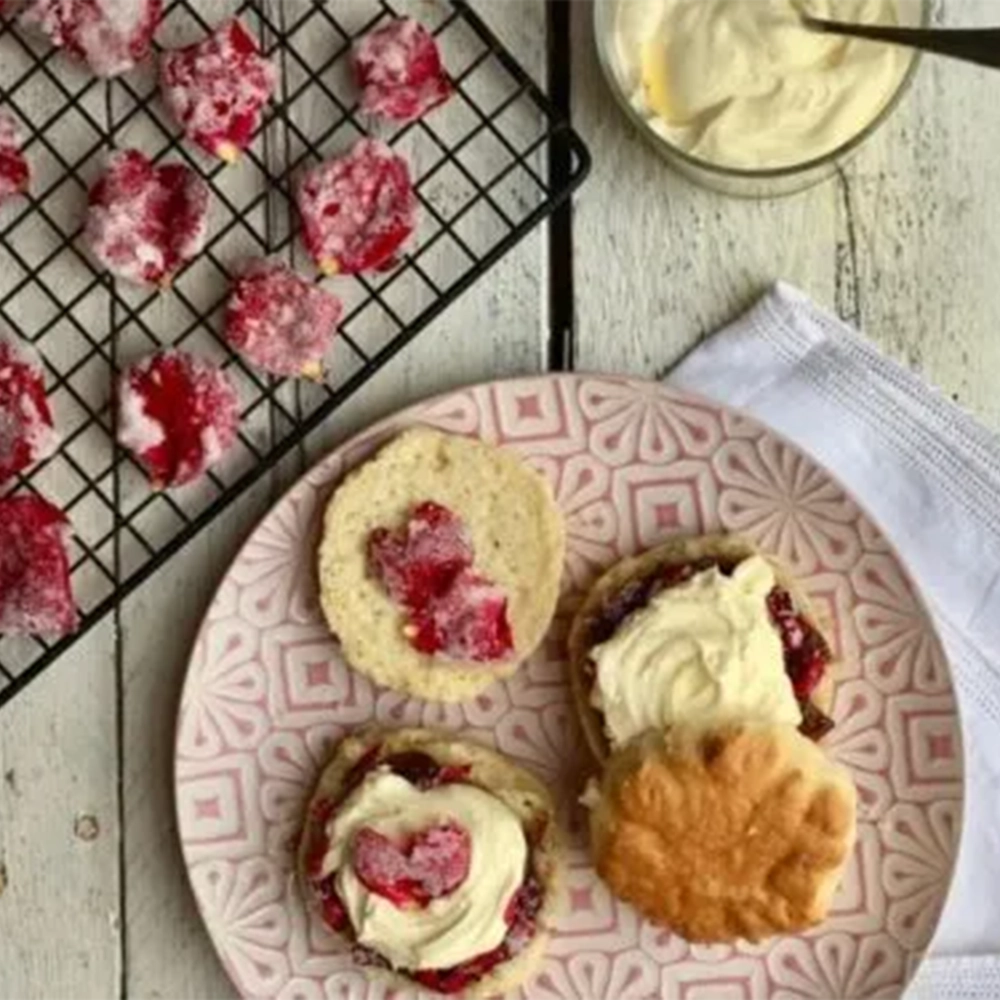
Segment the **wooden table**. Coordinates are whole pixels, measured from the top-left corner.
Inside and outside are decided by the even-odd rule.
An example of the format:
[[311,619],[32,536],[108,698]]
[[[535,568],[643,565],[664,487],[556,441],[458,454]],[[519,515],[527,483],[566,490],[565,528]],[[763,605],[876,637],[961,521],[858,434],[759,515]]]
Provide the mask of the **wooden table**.
[[[729,200],[693,187],[673,175],[622,119],[605,89],[593,55],[589,3],[572,4],[573,118],[595,156],[594,173],[578,200],[573,221],[577,366],[660,377],[698,339],[751,303],[775,278],[784,277],[865,329],[889,354],[914,368],[995,429],[1000,428],[1000,395],[993,386],[1000,367],[1000,173],[993,164],[1000,145],[1000,76],[930,59],[895,117],[835,180],[790,199],[760,202]],[[243,499],[123,605],[119,620],[101,624],[3,712],[0,726],[0,997],[229,997],[233,994],[200,923],[181,863],[171,798],[174,720],[188,649],[211,592],[246,532],[297,469],[293,461]],[[525,241],[309,442],[313,456],[374,418],[429,393],[472,381],[544,369],[548,336],[547,237],[541,230]],[[544,0],[483,1],[484,15],[540,81],[546,79]],[[991,0],[964,0],[945,11],[949,20],[986,23]]]

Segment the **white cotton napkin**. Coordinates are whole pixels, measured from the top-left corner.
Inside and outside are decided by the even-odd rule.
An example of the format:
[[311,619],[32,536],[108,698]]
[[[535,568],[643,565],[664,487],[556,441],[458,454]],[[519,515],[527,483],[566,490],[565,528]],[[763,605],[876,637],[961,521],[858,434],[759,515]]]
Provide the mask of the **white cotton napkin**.
[[670,383],[746,411],[797,444],[837,477],[877,522],[900,553],[930,605],[956,678],[961,706],[967,762],[966,811],[958,870],[930,955],[907,993],[907,1000],[980,1000],[1000,998],[1000,440],[915,376],[883,356],[858,333],[788,285],[778,284],[748,313],[697,347],[670,375]]

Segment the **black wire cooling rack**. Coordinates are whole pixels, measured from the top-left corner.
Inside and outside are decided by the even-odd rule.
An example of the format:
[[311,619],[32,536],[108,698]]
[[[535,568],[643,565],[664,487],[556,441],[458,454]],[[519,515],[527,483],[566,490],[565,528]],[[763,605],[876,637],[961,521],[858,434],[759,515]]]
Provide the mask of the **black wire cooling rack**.
[[[564,202],[585,176],[590,162],[585,147],[533,81],[463,0],[397,0],[247,0],[176,0],[168,4],[156,42],[168,46],[188,43],[234,12],[258,31],[265,50],[277,60],[282,80],[270,116],[251,149],[235,167],[216,164],[180,142],[159,101],[151,67],[108,82],[97,80],[11,22],[0,21],[0,103],[17,116],[27,135],[34,180],[32,195],[0,213],[0,322],[33,343],[43,358],[62,447],[12,488],[37,491],[66,510],[73,523],[72,567],[82,626],[74,636],[55,642],[0,636],[0,706],[7,702],[306,436],[523,237]],[[297,242],[290,182],[306,164],[345,149],[370,126],[357,115],[347,58],[352,38],[400,13],[412,13],[435,33],[458,91],[449,103],[418,123],[378,133],[410,159],[423,209],[418,239],[399,267],[385,275],[334,279],[329,283],[346,307],[324,385],[266,379],[235,358],[218,335],[230,270],[247,256],[278,255],[310,271]],[[238,385],[245,412],[239,443],[216,470],[192,486],[169,492],[152,492],[139,468],[114,442],[109,398],[116,371],[153,347],[178,344],[222,362]],[[98,174],[109,148],[135,146],[154,158],[181,158],[201,171],[214,189],[213,234],[204,253],[162,294],[115,283],[92,263],[79,241],[87,188]]]

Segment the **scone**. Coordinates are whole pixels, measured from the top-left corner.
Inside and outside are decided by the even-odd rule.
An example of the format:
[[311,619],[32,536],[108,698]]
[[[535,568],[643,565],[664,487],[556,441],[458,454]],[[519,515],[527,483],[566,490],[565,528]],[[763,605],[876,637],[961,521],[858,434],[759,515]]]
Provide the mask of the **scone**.
[[679,722],[710,727],[734,722],[753,721],[795,725],[811,738],[819,740],[833,725],[827,714],[832,703],[834,656],[806,599],[787,572],[759,554],[749,542],[733,535],[679,537],[613,566],[594,584],[574,618],[568,639],[571,682],[588,743],[599,761],[647,730],[663,730]]
[[531,975],[543,956],[553,912],[558,902],[562,869],[561,846],[552,799],[541,782],[496,752],[439,731],[415,728],[394,730],[372,728],[344,740],[322,774],[308,810],[299,856],[300,873],[307,893],[316,903],[327,926],[355,945],[355,954],[364,964],[387,971],[400,982],[467,997],[489,996],[513,989]]
[[509,676],[540,642],[551,620],[557,599],[564,552],[564,526],[547,481],[512,453],[476,440],[419,427],[400,434],[344,481],[328,505],[318,560],[322,609],[351,666],[380,683],[414,696],[443,701],[466,701],[498,678]]
[[648,733],[611,758],[598,788],[590,792],[592,850],[597,871],[617,896],[633,904],[644,916],[694,942],[758,941],[774,934],[798,933],[823,921],[855,842],[856,828],[856,792],[849,773],[793,727],[739,725],[713,731],[674,727],[667,733]]

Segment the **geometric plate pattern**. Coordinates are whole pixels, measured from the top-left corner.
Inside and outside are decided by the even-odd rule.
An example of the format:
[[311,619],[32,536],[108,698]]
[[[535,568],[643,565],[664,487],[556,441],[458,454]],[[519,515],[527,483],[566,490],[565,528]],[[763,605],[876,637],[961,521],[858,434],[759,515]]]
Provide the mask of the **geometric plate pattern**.
[[[500,749],[533,770],[556,792],[571,845],[566,906],[539,976],[518,997],[557,1000],[888,997],[900,995],[930,941],[948,890],[958,847],[963,791],[961,736],[949,671],[929,616],[897,556],[861,509],[823,469],[763,426],[713,404],[646,381],[578,375],[552,375],[477,386],[421,403],[355,437],[311,470],[264,519],[238,556],[215,597],[192,654],[178,722],[175,777],[180,836],[191,881],[208,930],[232,979],[245,997],[383,999],[387,987],[358,969],[303,903],[294,875],[293,855],[305,800],[334,743],[354,727],[370,722],[445,726]],[[566,624],[588,583],[610,563],[673,534],[719,529],[741,532],[791,568],[824,615],[832,641],[845,660],[837,689],[829,751],[852,770],[859,792],[859,842],[827,923],[812,932],[759,945],[697,946],[650,925],[609,894],[589,864],[578,798],[589,768],[567,689],[564,650]],[[400,428],[421,423],[490,441],[515,451],[549,478],[567,521],[568,547],[559,612],[541,649],[512,677],[465,705],[443,705],[414,700],[380,688],[346,667],[319,614],[313,565],[319,521],[330,492],[344,474]]]

